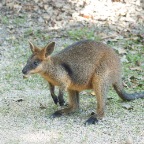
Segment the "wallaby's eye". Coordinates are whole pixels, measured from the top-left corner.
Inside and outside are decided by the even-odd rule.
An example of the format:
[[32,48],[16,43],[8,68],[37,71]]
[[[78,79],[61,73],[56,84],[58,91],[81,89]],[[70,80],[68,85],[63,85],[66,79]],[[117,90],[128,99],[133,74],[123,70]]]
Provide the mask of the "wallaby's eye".
[[39,62],[40,61],[34,61],[34,65],[37,66],[38,66]]

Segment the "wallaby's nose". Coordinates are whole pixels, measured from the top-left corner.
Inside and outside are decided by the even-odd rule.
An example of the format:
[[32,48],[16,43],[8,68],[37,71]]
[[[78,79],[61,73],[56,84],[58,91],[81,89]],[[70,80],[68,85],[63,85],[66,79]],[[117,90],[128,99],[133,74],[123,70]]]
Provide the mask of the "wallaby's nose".
[[27,70],[24,68],[22,71],[23,74],[27,74]]

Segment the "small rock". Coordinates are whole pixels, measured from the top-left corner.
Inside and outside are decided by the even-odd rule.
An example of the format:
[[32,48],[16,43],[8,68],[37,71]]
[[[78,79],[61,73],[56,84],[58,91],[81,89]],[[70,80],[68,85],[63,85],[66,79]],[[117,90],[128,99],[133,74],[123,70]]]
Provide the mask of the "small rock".
[[133,140],[131,136],[128,136],[126,139],[126,140],[125,144],[133,144]]
[[44,9],[47,10],[49,6],[50,5],[44,5]]
[[63,7],[63,3],[57,3],[56,6],[58,8],[62,8]]
[[73,19],[74,18],[75,18],[79,16],[79,13],[75,12],[72,14]]
[[2,3],[0,3],[0,9],[2,7]]
[[38,3],[39,0],[34,0],[35,3]]
[[67,11],[71,8],[67,5],[65,6],[63,6],[62,10]]
[[47,14],[44,14],[43,17],[44,19],[49,20],[50,18],[51,17]]

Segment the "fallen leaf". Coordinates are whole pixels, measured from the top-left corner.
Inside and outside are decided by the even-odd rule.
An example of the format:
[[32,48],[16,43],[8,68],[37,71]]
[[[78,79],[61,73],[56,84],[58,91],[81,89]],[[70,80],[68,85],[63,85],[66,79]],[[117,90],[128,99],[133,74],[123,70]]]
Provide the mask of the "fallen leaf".
[[122,103],[122,107],[128,110],[129,110],[133,109],[133,106],[129,105],[131,104],[126,103]]
[[122,48],[118,48],[120,49],[117,49],[119,54],[126,54],[128,52],[124,49]]
[[88,14],[80,14],[81,17],[88,19],[91,19],[89,18],[93,19],[93,16]]
[[95,92],[93,90],[91,93],[92,96],[95,96]]
[[121,59],[121,62],[129,62],[127,59],[126,55],[123,55]]
[[123,86],[127,88],[129,88],[129,87],[123,80]]
[[40,103],[40,109],[46,109],[46,105],[45,107],[44,105]]
[[141,67],[131,67],[130,70],[133,70],[136,71],[134,70],[139,71],[143,71]]
[[25,101],[23,99],[19,99],[14,102],[20,102]]

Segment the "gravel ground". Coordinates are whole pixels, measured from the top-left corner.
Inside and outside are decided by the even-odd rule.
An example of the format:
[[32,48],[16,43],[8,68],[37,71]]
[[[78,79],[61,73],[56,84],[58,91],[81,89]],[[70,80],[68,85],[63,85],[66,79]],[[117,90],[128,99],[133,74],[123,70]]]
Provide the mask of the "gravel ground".
[[[46,82],[38,76],[33,76],[27,80],[23,80],[21,72],[22,68],[26,62],[27,57],[31,54],[27,44],[29,39],[40,45],[44,45],[48,41],[52,40],[56,41],[56,52],[62,49],[66,46],[79,39],[83,38],[92,37],[86,34],[86,37],[82,32],[81,36],[79,32],[83,31],[85,26],[90,30],[94,30],[94,38],[98,38],[96,36],[105,37],[102,41],[106,43],[121,41],[120,43],[112,44],[115,49],[119,51],[120,55],[123,60],[123,62],[127,64],[125,68],[127,77],[129,78],[124,79],[125,85],[129,91],[136,91],[144,89],[143,69],[135,69],[130,71],[131,65],[128,55],[129,53],[133,52],[133,55],[140,55],[141,68],[144,66],[143,52],[144,48],[143,46],[144,28],[142,24],[133,29],[128,26],[126,31],[121,30],[121,26],[115,27],[115,24],[110,27],[105,25],[107,18],[101,23],[99,19],[96,19],[92,22],[86,18],[79,23],[77,19],[73,18],[74,26],[68,25],[68,22],[64,17],[60,20],[53,19],[57,22],[53,26],[50,18],[50,24],[44,15],[45,10],[41,10],[44,5],[37,4],[35,0],[29,4],[32,5],[40,12],[33,11],[31,6],[29,10],[19,9],[21,5],[22,1],[15,1],[11,4],[12,1],[3,1],[0,5],[1,9],[0,26],[0,93],[0,143],[3,144],[71,144],[75,143],[82,144],[144,144],[144,101],[140,99],[130,102],[122,102],[113,90],[110,90],[108,97],[106,114],[105,118],[96,125],[86,126],[83,124],[95,109],[95,97],[91,95],[90,91],[81,92],[80,97],[80,110],[75,113],[55,119],[51,119],[50,115],[60,107],[55,105],[52,100]],[[140,41],[133,46],[124,48],[127,43],[122,40],[127,39],[132,35],[133,41],[140,36],[141,37]],[[59,3],[54,3],[54,1],[50,0],[52,11],[59,10],[61,11],[63,7],[57,8]],[[73,17],[77,16],[76,13],[81,13],[80,12],[81,5],[79,6],[80,1],[77,1],[78,9],[79,10],[72,9],[76,12]],[[113,5],[120,5],[126,6],[122,3],[113,3]],[[131,85],[129,83],[132,76],[134,81]],[[66,21],[66,25],[61,25],[64,21]],[[98,27],[92,25],[100,23]],[[65,99],[67,102],[67,95],[65,92]],[[83,12],[79,17],[85,16]],[[108,38],[112,35],[115,38]],[[23,1],[26,5],[28,1]],[[73,6],[77,2],[73,1]],[[71,5],[68,2],[66,6]],[[139,19],[138,24],[142,21]],[[96,16],[94,12],[92,16]],[[58,24],[60,24],[60,28],[58,28]],[[11,5],[10,9],[7,8]],[[55,7],[54,4],[58,4]],[[129,22],[125,24],[130,24]]]

